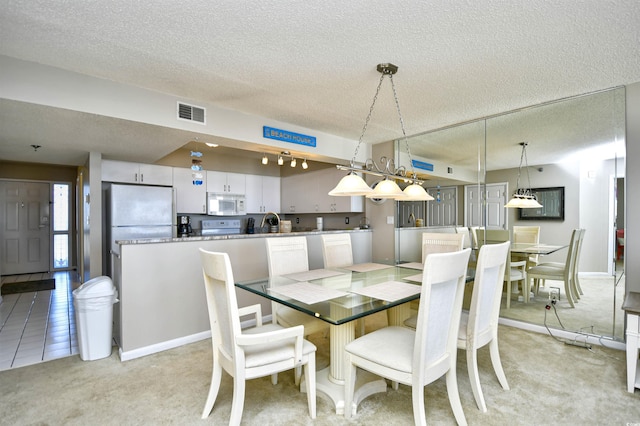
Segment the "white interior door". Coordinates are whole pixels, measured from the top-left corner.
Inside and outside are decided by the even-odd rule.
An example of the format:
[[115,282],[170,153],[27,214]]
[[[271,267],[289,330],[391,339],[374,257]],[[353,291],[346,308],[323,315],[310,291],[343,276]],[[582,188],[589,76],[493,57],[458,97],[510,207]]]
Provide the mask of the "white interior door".
[[0,269],[3,275],[7,275],[42,272],[50,271],[50,205],[51,191],[49,183],[13,181],[0,181],[0,225],[3,231],[0,236],[1,258],[2,265]]
[[429,226],[455,226],[457,223],[457,188],[453,187],[446,187],[442,188],[428,188],[427,191],[430,195],[434,197],[434,200],[427,203],[429,213],[427,222]]
[[[507,183],[498,183],[494,184],[488,184],[484,186],[472,185],[465,186],[465,208],[466,226],[486,226],[487,229],[507,229],[505,206],[506,202],[507,187]],[[482,194],[483,188],[485,189],[485,195]],[[486,212],[486,224],[485,221],[485,210]]]

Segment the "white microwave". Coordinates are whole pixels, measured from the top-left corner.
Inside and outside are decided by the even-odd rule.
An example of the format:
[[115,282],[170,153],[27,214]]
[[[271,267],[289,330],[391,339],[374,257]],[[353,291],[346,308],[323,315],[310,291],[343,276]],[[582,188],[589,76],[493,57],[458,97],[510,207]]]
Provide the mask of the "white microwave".
[[207,214],[217,216],[229,216],[244,215],[246,214],[245,205],[245,196],[241,194],[215,193],[207,193]]

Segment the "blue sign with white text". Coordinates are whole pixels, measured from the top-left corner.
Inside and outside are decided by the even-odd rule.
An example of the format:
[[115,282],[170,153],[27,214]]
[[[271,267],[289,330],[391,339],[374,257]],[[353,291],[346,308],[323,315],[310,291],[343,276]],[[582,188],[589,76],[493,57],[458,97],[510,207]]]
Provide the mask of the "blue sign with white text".
[[429,171],[433,171],[434,169],[434,165],[426,162],[416,160],[412,160],[413,167],[416,168]]
[[316,147],[316,137],[301,134],[280,129],[272,128],[267,126],[263,126],[263,137],[301,145]]

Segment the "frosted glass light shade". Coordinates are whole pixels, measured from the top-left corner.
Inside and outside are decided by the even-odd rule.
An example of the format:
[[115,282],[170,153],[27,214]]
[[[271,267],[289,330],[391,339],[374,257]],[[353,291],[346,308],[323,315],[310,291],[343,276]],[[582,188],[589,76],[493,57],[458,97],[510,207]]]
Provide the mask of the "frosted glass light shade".
[[335,196],[359,196],[373,193],[373,190],[361,177],[354,173],[350,173],[342,178],[335,188],[328,193],[328,195]]
[[531,196],[527,196],[519,195],[514,194],[514,197],[504,206],[507,208],[539,208],[543,207],[535,198]]
[[419,185],[414,183],[406,187],[403,191],[406,197],[402,199],[405,201],[429,201],[435,199],[430,195],[429,195],[423,187]]
[[394,180],[384,179],[377,184],[374,189],[373,192],[366,195],[367,198],[392,198],[398,200],[402,200],[406,199],[406,196],[395,182]]

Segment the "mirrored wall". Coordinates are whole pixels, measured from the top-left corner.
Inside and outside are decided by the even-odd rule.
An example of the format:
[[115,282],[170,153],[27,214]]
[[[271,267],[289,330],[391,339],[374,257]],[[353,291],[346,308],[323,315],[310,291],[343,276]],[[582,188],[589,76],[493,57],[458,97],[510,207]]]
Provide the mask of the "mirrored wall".
[[[563,282],[547,281],[527,304],[515,294],[508,310],[503,302],[501,317],[548,327],[551,331],[560,329],[623,340],[623,316],[620,308],[624,292],[624,245],[625,95],[624,87],[607,90],[534,106],[410,137],[407,142],[413,158],[433,167],[433,171],[422,169],[415,170],[425,181],[425,186],[432,195],[444,195],[421,206],[399,202],[396,235],[396,261],[415,261],[421,250],[419,241],[422,232],[452,232],[452,228],[477,226],[489,229],[508,229],[513,236],[513,226],[540,226],[539,243],[565,247],[552,254],[538,257],[538,262],[565,263],[568,253],[567,247],[574,229],[586,229],[579,259],[579,281],[582,293],[573,308],[567,301]],[[504,206],[518,187],[539,188],[563,188],[563,217],[539,219]],[[397,162],[407,164],[405,141],[397,142]],[[410,213],[426,225],[420,228],[402,218]],[[560,299],[548,309],[549,297],[559,287]],[[528,143],[524,159],[521,142]]]

